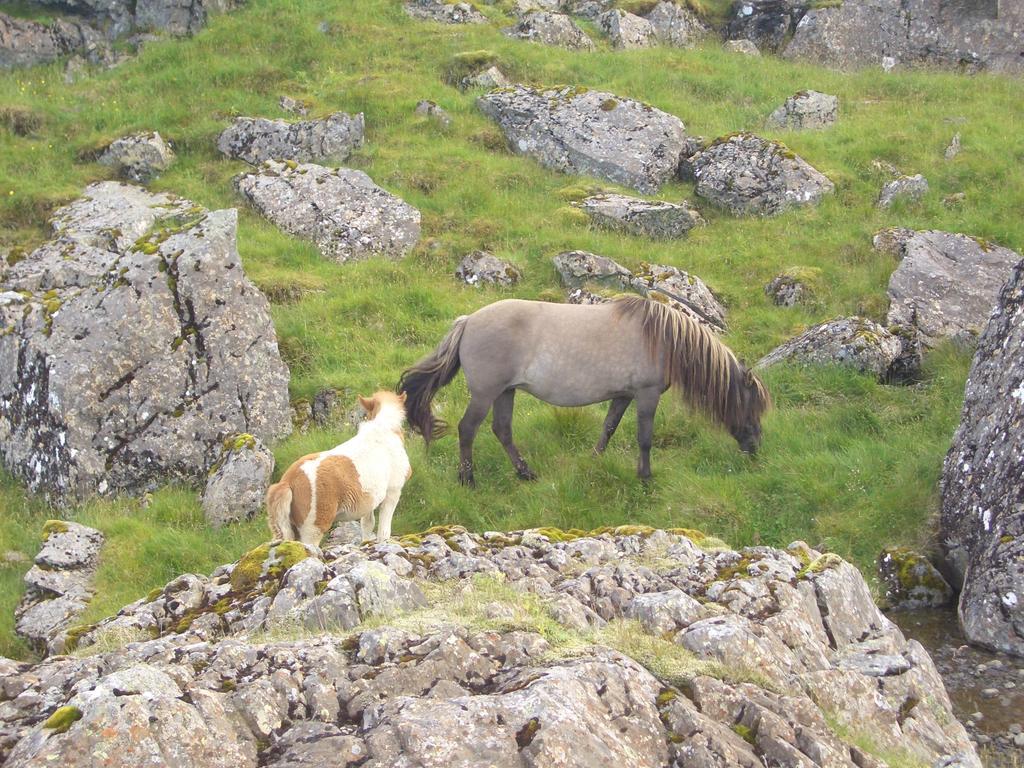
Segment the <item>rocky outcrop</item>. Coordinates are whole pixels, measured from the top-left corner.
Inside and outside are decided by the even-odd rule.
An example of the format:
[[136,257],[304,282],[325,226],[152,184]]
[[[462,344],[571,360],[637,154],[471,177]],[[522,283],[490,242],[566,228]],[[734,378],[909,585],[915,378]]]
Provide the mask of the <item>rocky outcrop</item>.
[[775,53],[783,47],[810,4],[809,0],[738,0],[732,5],[730,18],[726,30],[727,37],[733,40],[750,40],[760,49]]
[[687,9],[673,2],[662,0],[645,17],[652,27],[658,42],[663,45],[677,47],[690,47],[709,34],[710,30],[697,16]]
[[889,208],[897,202],[915,202],[920,200],[929,190],[928,182],[923,175],[917,174],[912,176],[902,176],[885,184],[880,193],[877,203],[878,208]]
[[342,112],[337,112],[323,119],[295,122],[248,117],[239,117],[219,135],[217,149],[226,156],[256,165],[270,160],[327,163],[341,163],[363,145],[365,126],[364,116],[360,112],[354,117]]
[[927,653],[879,613],[859,572],[835,555],[823,555],[798,542],[786,550],[757,547],[734,552],[692,530],[659,531],[632,525],[585,533],[552,529],[476,535],[452,525],[378,545],[333,547],[315,556],[296,543],[264,545],[209,577],[183,576],[150,600],[128,605],[118,616],[76,633],[79,649],[116,637],[138,641],[83,658],[58,657],[32,667],[9,664],[4,677],[6,700],[0,710],[0,759],[10,768],[59,762],[73,768],[101,751],[113,766],[136,765],[140,750],[173,754],[196,765],[285,766],[324,764],[375,766],[616,766],[743,765],[862,766],[883,764],[862,745],[915,762],[981,766]]
[[772,128],[790,130],[823,129],[835,123],[838,115],[838,97],[811,90],[806,90],[789,97],[784,104],[771,113],[767,121],[767,127]]
[[718,330],[725,329],[725,309],[705,283],[699,278],[672,266],[642,263],[638,270],[632,272],[609,258],[583,251],[563,252],[553,259],[564,286],[570,291],[570,303],[600,303],[602,296],[592,293],[592,289],[602,289],[614,292],[631,291],[664,302],[695,320],[705,323]]
[[890,610],[914,610],[924,608],[939,608],[948,605],[953,597],[953,590],[945,579],[932,563],[924,555],[904,547],[890,547],[883,550],[878,561],[878,574],[884,590],[885,602]]
[[210,15],[231,11],[241,3],[237,0],[40,0],[41,4],[54,6],[61,11],[68,10],[84,17],[93,25],[104,30],[108,37],[117,37],[136,30],[159,32],[176,36],[193,35],[205,26]]
[[933,346],[943,339],[951,339],[960,343],[972,343],[984,328],[996,304],[999,293],[1015,266],[1022,258],[1019,253],[986,241],[955,233],[891,229],[878,233],[874,239],[875,249],[898,256],[901,262],[890,278],[888,289],[890,304],[887,325],[904,327],[920,335],[924,345]]
[[906,364],[903,339],[870,320],[858,317],[835,319],[812,327],[799,336],[786,342],[772,351],[757,363],[756,368],[762,368],[782,362],[788,362],[806,365],[842,365],[864,373],[871,374],[884,381],[891,379],[899,370],[902,374]]
[[415,19],[434,21],[447,24],[478,24],[487,22],[486,17],[474,8],[471,3],[455,2],[444,2],[444,0],[412,0],[404,5],[405,12]]
[[603,194],[585,198],[578,205],[594,222],[602,226],[655,239],[667,239],[683,237],[690,229],[705,223],[699,212],[685,201],[679,204],[662,201],[652,201],[615,194]]
[[539,11],[525,14],[517,24],[505,30],[505,34],[510,37],[533,42],[575,50],[594,50],[594,42],[566,14]]
[[785,58],[800,59],[843,69],[873,65],[891,69],[896,66],[935,65],[1006,72],[1024,72],[1023,42],[1020,33],[1024,10],[1016,3],[983,4],[949,3],[942,0],[845,0],[835,6],[808,11],[798,24],[793,37],[783,52]]
[[959,610],[961,624],[969,642],[1024,657],[1024,482],[1024,378],[1024,262],[1013,269],[979,342],[966,386],[964,410],[943,468],[940,538],[958,587],[962,581]]
[[696,193],[738,215],[773,215],[793,207],[815,204],[835,189],[833,183],[801,158],[782,145],[751,134],[742,133],[717,140],[689,160],[696,183]]
[[69,54],[80,52],[88,56],[93,61],[108,55],[108,47],[101,33],[82,22],[59,19],[48,25],[12,17],[0,12],[0,70],[49,63]]
[[477,102],[480,110],[499,124],[513,152],[530,156],[546,167],[568,173],[591,175],[631,187],[650,195],[675,175],[686,143],[685,127],[680,119],[642,103],[607,93],[572,87],[540,90],[518,85],[512,88],[495,90],[481,97]]
[[348,168],[332,169],[314,164],[297,164],[293,161],[286,163],[271,162],[250,173],[235,178],[236,187],[260,213],[286,232],[313,242],[325,257],[342,263],[377,256],[400,258],[415,246],[420,236],[420,213],[402,200],[379,187],[364,172]]
[[657,43],[656,33],[652,24],[646,19],[619,9],[612,9],[598,16],[597,23],[599,27],[614,48],[621,49],[630,49],[651,47]]
[[169,168],[175,157],[173,150],[167,141],[156,132],[128,135],[111,143],[96,160],[101,164],[111,167],[121,176],[131,181],[145,183],[151,180]]
[[237,211],[208,211],[187,200],[115,182],[91,184],[80,199],[57,211],[51,221],[54,237],[9,269],[0,284],[0,452],[6,468],[35,491],[58,503],[116,491],[141,492],[171,480],[192,484],[204,480],[226,434],[246,431],[269,443],[290,433],[287,368],[281,359],[267,301],[244,274],[236,246]]
[[486,284],[510,287],[518,283],[522,277],[520,270],[514,265],[485,251],[473,251],[465,256],[461,261],[455,272],[456,278],[469,285],[478,286]]
[[266,493],[273,473],[275,462],[272,452],[252,434],[232,435],[225,439],[221,453],[210,470],[202,495],[201,504],[205,517],[212,527],[219,528],[226,524],[252,519],[264,511]]
[[93,582],[104,537],[100,531],[76,523],[50,519],[43,528],[43,545],[34,560],[34,564],[24,577],[26,590],[15,611],[15,631],[38,651],[44,653],[59,653],[63,651],[66,631],[86,608],[93,595]]

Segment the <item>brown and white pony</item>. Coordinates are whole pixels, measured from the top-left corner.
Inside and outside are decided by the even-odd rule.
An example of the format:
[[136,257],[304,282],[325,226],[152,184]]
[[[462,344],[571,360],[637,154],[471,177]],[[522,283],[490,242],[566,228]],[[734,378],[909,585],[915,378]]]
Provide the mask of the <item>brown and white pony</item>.
[[386,391],[378,391],[370,398],[358,398],[368,416],[354,437],[330,450],[304,456],[292,464],[279,481],[268,488],[267,497],[269,525],[274,538],[284,540],[297,540],[316,547],[336,518],[361,521],[364,540],[373,538],[374,510],[381,507],[376,541],[382,542],[390,538],[392,517],[405,483],[411,475],[411,467],[405,450],[402,426],[405,415],[405,396]]
[[755,453],[761,441],[760,418],[770,405],[770,397],[760,380],[704,325],[659,302],[637,297],[623,297],[613,302],[594,305],[576,305],[504,299],[457,319],[436,350],[403,373],[397,389],[408,396],[409,425],[428,442],[446,432],[447,425],[432,414],[430,404],[436,392],[451,381],[461,366],[472,398],[458,427],[460,442],[460,482],[473,485],[472,443],[480,425],[493,405],[493,430],[522,479],[536,478],[512,440],[512,418],[515,390],[521,389],[544,401],[559,406],[580,406],[610,400],[611,404],[595,451],[603,452],[631,401],[636,400],[639,450],[638,475],[649,479],[654,415],[663,391],[675,387],[687,401],[729,430],[744,452]]

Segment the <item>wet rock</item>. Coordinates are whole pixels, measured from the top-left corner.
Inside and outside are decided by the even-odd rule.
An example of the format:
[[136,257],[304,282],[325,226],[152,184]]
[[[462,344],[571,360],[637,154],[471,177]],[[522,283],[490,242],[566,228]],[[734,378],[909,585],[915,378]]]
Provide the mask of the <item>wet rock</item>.
[[227,433],[249,433],[268,443],[291,432],[288,410],[288,370],[281,359],[267,301],[245,276],[236,248],[237,211],[208,211],[186,200],[114,182],[90,184],[82,198],[58,210],[51,221],[54,237],[9,269],[0,287],[23,292],[25,305],[0,307],[5,332],[0,341],[0,455],[10,472],[57,504],[115,491],[141,493],[165,482],[203,483]]
[[809,61],[831,67],[844,69],[871,65],[892,68],[897,66],[936,65],[972,70],[982,69],[1003,72],[1024,72],[1024,60],[1020,55],[1019,26],[1024,13],[1017,4],[964,4],[946,3],[941,0],[845,0],[836,6],[809,10],[797,26],[793,37],[783,52],[784,57]]
[[927,181],[922,175],[918,174],[913,176],[903,176],[885,184],[880,194],[877,204],[879,208],[888,208],[897,202],[915,202],[921,199],[929,190]]
[[512,84],[496,65],[462,78],[460,82],[460,89],[467,90],[471,88],[480,88],[488,90],[507,87]]
[[679,204],[660,201],[651,201],[615,194],[605,194],[584,198],[578,206],[594,221],[602,226],[656,239],[668,239],[682,237],[692,228],[705,223],[699,213],[685,201]]
[[997,305],[979,342],[967,383],[962,417],[943,468],[940,540],[955,577],[963,582],[958,612],[964,632],[970,643],[1024,657],[1024,505],[1024,431],[1020,427],[1024,414],[1024,263],[1018,263],[1000,294]]
[[72,53],[79,52],[95,57],[106,51],[107,47],[102,34],[87,24],[60,19],[48,25],[12,17],[0,12],[0,70],[32,66],[48,63]]
[[760,56],[761,53],[756,44],[752,41],[748,39],[737,39],[725,41],[723,48],[727,51],[754,57]]
[[121,176],[131,181],[145,183],[153,179],[170,166],[175,156],[168,142],[156,132],[131,135],[119,138],[107,147],[97,160],[100,164],[111,167]]
[[447,24],[475,24],[486,23],[487,19],[469,3],[452,3],[441,0],[412,0],[404,5],[405,12],[415,19],[434,21]]
[[93,582],[104,537],[100,531],[75,523],[52,519],[43,528],[44,543],[34,560],[34,565],[25,575],[26,590],[15,611],[15,632],[42,653],[58,653],[64,649],[65,632],[85,609],[93,594]]
[[893,365],[902,353],[902,340],[867,318],[852,317],[837,319],[814,326],[799,336],[786,342],[761,359],[755,367],[764,368],[784,361],[808,365],[843,365],[863,373],[869,373],[882,380],[886,380]]
[[219,528],[226,524],[251,519],[263,512],[266,494],[274,468],[274,455],[254,436],[245,434],[229,436],[224,443],[223,451],[211,468],[201,500],[203,512],[212,527]]
[[451,118],[447,112],[433,101],[427,100],[422,100],[417,103],[413,113],[421,117],[425,117],[433,120],[445,127],[450,126],[452,122]]
[[484,284],[497,285],[509,287],[518,283],[522,276],[520,270],[512,264],[485,251],[474,251],[464,256],[455,273],[456,278],[470,285],[478,286]]
[[260,213],[286,232],[313,242],[325,257],[342,263],[377,256],[400,258],[415,246],[420,234],[420,215],[417,210],[379,187],[362,171],[347,168],[331,169],[315,164],[293,164],[272,162],[235,179],[236,187]]
[[651,47],[657,43],[656,33],[652,24],[646,19],[619,9],[612,9],[598,16],[597,23],[599,27],[609,40],[613,48],[622,49],[630,49]]
[[900,264],[890,277],[888,289],[890,303],[887,324],[916,330],[925,346],[933,346],[943,339],[952,339],[961,343],[973,343],[988,321],[1003,286],[1022,256],[1017,252],[967,235],[935,231],[918,231],[903,229],[890,229],[878,233],[874,239],[875,249],[900,257]]
[[736,40],[749,40],[760,49],[776,53],[785,43],[806,11],[809,4],[806,0],[738,0],[732,4],[731,15],[726,30],[727,37]]
[[340,111],[323,119],[297,122],[248,117],[239,117],[218,136],[217,149],[226,156],[256,165],[271,160],[284,161],[331,163],[341,163],[355,150],[363,145],[365,127],[364,114],[360,113],[353,117]]
[[530,156],[546,167],[568,173],[591,175],[631,187],[645,194],[653,193],[676,173],[686,143],[685,128],[678,118],[636,101],[606,93],[571,87],[543,90],[518,85],[513,88],[489,92],[477,101],[480,110],[499,124],[513,152]]
[[893,610],[907,610],[942,607],[950,603],[953,597],[953,592],[950,586],[930,561],[922,555],[907,548],[896,547],[884,549],[879,558],[878,565],[879,575],[885,590],[885,600]]
[[814,91],[801,91],[787,99],[785,103],[773,112],[767,120],[768,127],[787,130],[820,129],[828,127],[836,122],[838,114],[838,97]]
[[749,134],[739,134],[717,140],[706,149],[690,159],[696,181],[696,193],[738,215],[773,215],[793,207],[816,204],[834,189],[833,183],[801,158],[788,150],[783,145]]
[[709,34],[710,30],[697,16],[686,8],[666,0],[661,0],[651,11],[647,13],[645,17],[652,27],[658,42],[663,45],[678,47],[690,47]]
[[525,14],[517,24],[505,30],[505,34],[510,37],[548,45],[566,48],[572,50],[584,50],[589,51],[594,49],[594,42],[565,14],[540,11]]

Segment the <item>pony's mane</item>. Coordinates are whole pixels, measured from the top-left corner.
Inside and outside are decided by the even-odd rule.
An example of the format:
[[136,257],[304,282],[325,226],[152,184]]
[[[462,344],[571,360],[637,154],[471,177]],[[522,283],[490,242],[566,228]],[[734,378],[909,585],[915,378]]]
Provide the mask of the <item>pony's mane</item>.
[[770,396],[761,381],[751,372],[745,369],[735,356],[705,325],[662,303],[637,296],[627,296],[616,299],[614,305],[619,316],[639,321],[652,358],[665,357],[667,384],[680,392],[690,404],[731,429],[741,427],[758,419],[771,405]]

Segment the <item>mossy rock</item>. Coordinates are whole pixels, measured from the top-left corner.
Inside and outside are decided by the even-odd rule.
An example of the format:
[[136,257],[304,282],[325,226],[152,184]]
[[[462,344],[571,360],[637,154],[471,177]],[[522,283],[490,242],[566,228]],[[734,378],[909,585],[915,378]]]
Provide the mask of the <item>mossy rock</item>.
[[946,606],[953,599],[953,590],[932,563],[923,555],[907,547],[890,547],[883,550],[879,557],[878,566],[879,575],[885,587],[885,600],[889,607],[895,609],[912,609]]
[[81,639],[95,628],[97,624],[81,624],[72,626],[66,630],[64,637],[64,653],[72,653],[77,649]]
[[82,711],[78,708],[74,706],[63,706],[54,711],[50,716],[43,724],[43,728],[58,734],[63,733],[69,730],[73,723],[81,719],[83,715]]
[[808,576],[820,574],[827,570],[839,567],[844,561],[840,556],[834,553],[824,553],[812,561],[801,570],[797,575],[797,579],[807,578]]
[[50,536],[56,533],[65,533],[69,531],[69,527],[66,521],[51,519],[46,521],[42,529],[41,537],[44,542],[48,540]]

